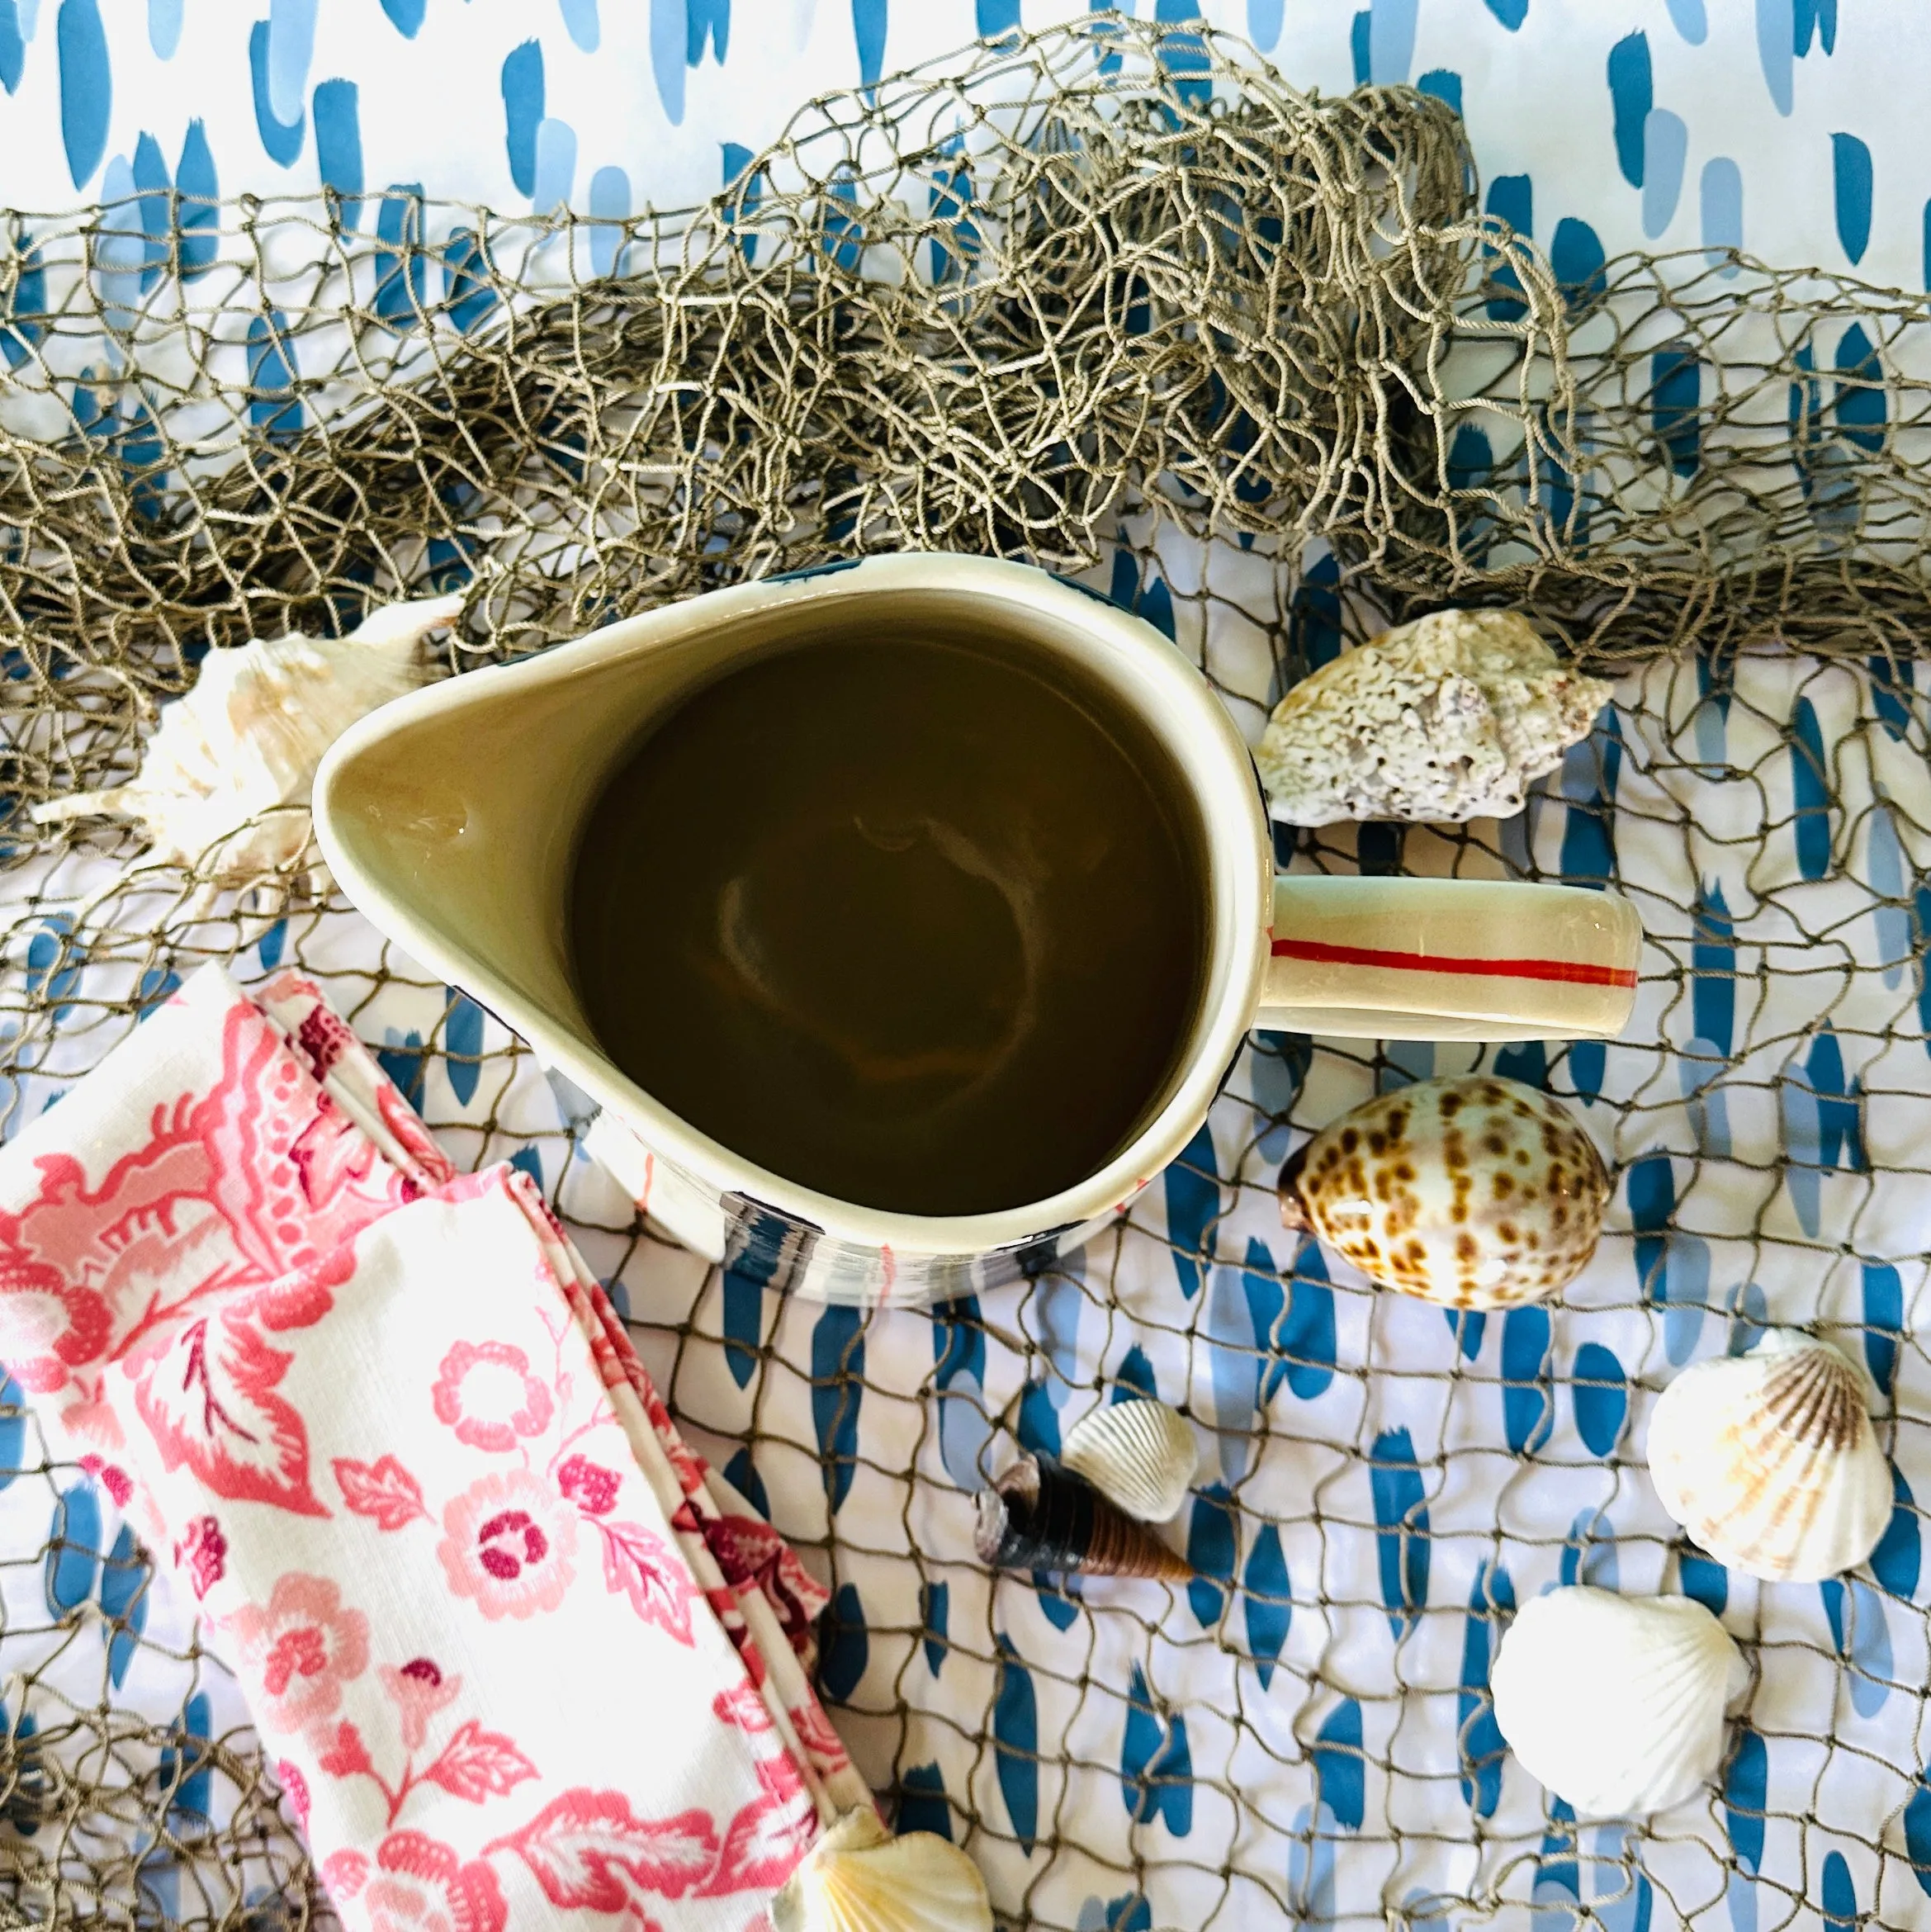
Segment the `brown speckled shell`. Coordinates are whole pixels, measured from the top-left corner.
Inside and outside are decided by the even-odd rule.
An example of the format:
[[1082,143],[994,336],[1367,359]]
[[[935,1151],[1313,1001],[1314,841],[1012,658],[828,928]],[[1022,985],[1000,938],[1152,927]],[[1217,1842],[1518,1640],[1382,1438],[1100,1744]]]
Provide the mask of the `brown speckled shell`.
[[1313,1137],[1283,1167],[1279,1186],[1284,1220],[1309,1228],[1323,1243],[1377,1283],[1455,1309],[1494,1309],[1540,1300],[1559,1290],[1583,1267],[1594,1249],[1612,1184],[1593,1143],[1559,1101],[1522,1083],[1487,1074],[1429,1080],[1395,1090],[1357,1108]]

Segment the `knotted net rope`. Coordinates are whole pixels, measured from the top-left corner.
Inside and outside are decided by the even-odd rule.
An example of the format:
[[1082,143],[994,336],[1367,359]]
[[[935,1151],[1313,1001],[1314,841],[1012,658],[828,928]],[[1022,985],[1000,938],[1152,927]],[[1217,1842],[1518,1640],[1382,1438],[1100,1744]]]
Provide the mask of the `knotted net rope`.
[[[1306,96],[1223,36],[1108,17],[816,102],[707,207],[627,220],[505,217],[412,194],[207,203],[159,190],[72,216],[8,215],[0,282],[0,783],[10,915],[0,995],[5,1126],[31,1118],[203,959],[302,964],[378,1048],[459,1159],[532,1162],[599,1267],[627,1290],[641,1347],[692,1435],[754,1486],[838,1586],[821,1672],[862,1765],[915,1822],[968,1842],[1010,1922],[1067,1928],[1504,1921],[1527,1904],[1608,1925],[1922,1910],[1931,1839],[1914,1713],[1931,1683],[1931,1624],[1914,1598],[1931,1366],[1910,1331],[1924,1272],[1931,779],[1914,656],[1928,623],[1923,299],[1723,253],[1564,263],[1484,216],[1462,125],[1444,104],[1403,88]],[[108,825],[36,827],[31,805],[131,774],[143,732],[208,651],[292,630],[338,633],[395,594],[467,591],[447,670],[531,651],[646,605],[784,570],[905,547],[996,552],[1081,579],[1170,632],[1254,735],[1281,689],[1388,622],[1450,602],[1514,604],[1619,687],[1616,703],[1513,822],[1280,832],[1285,864],[1617,883],[1649,934],[1639,1018],[1622,1043],[1470,1050],[1257,1035],[1205,1134],[1126,1224],[1039,1280],[929,1315],[817,1310],[683,1256],[635,1224],[573,1153],[582,1123],[518,1044],[290,869],[214,897]],[[220,1668],[167,1617],[132,1536],[107,1536],[93,1479],[50,1456],[17,1387],[0,1398],[0,1506],[33,1532],[0,1551],[0,1925],[292,1926],[319,1912],[305,1854]],[[1553,1308],[1459,1324],[1341,1279],[1271,1217],[1271,1180],[1294,1138],[1378,1087],[1479,1062],[1569,1096],[1623,1177],[1597,1262]],[[1677,1365],[1776,1320],[1819,1327],[1872,1369],[1900,1508],[1875,1566],[1843,1584],[1760,1591],[1681,1544],[1647,1489],[1640,1445],[1649,1399]],[[1721,1607],[1754,1666],[1716,1792],[1656,1825],[1578,1825],[1503,1756],[1484,1687],[1512,1602],[1560,1577],[1687,1590]],[[970,1487],[1114,1388],[1152,1385],[1203,1424],[1203,1487],[1181,1531],[1201,1577],[1190,1589],[988,1580],[969,1558]]]

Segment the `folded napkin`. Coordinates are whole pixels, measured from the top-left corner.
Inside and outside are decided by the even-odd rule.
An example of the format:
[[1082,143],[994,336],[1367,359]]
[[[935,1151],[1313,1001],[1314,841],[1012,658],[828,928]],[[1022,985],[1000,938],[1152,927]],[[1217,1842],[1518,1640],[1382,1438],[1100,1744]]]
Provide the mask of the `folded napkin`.
[[801,1655],[826,1594],[764,1522],[719,1501],[704,1466],[679,1439],[607,1300],[525,1175],[507,1167],[457,1177],[394,1086],[307,982],[284,974],[253,1002],[211,968],[0,1155],[0,1358],[77,1446],[201,1602],[212,1641],[235,1670],[337,1906],[350,1924],[490,1929],[644,1923],[743,1932],[826,1822],[870,1800],[810,1689]]

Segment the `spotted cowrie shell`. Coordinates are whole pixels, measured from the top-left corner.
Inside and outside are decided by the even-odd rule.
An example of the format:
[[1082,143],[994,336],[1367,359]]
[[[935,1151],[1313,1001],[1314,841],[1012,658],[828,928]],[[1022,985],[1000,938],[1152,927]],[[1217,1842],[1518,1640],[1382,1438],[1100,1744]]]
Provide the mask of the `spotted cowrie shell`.
[[1429,1080],[1396,1089],[1361,1106],[1316,1134],[1283,1166],[1278,1187],[1284,1223],[1311,1230],[1327,1247],[1377,1283],[1452,1308],[1491,1309],[1537,1300],[1554,1293],[1578,1275],[1595,1248],[1612,1183],[1593,1142],[1559,1101],[1511,1079],[1481,1074]]

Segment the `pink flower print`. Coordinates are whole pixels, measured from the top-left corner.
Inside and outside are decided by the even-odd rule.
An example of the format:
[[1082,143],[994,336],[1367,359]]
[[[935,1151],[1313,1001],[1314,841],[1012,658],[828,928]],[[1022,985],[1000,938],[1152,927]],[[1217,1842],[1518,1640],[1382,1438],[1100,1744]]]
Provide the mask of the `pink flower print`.
[[307,1830],[310,1808],[310,1794],[305,1778],[299,1768],[287,1759],[278,1760],[276,1768],[276,1775],[300,1827],[304,1832]]
[[17,1255],[0,1258],[0,1360],[28,1394],[48,1394],[65,1385],[70,1368],[96,1361],[105,1350],[112,1322],[107,1301],[94,1289],[65,1281],[53,1267]]
[[557,1480],[564,1495],[572,1499],[585,1513],[600,1516],[608,1513],[616,1502],[619,1478],[614,1471],[590,1461],[580,1454],[572,1454],[557,1470]]
[[255,1715],[270,1735],[291,1735],[333,1715],[339,1706],[343,1685],[363,1672],[368,1658],[368,1621],[360,1611],[342,1605],[337,1584],[320,1576],[292,1571],[277,1578],[268,1605],[244,1604],[229,1618],[227,1628],[237,1664],[252,1690]]
[[101,1484],[117,1508],[126,1508],[133,1494],[132,1480],[117,1466],[107,1462],[97,1454],[88,1453],[79,1457],[79,1466]]
[[399,1668],[386,1665],[379,1666],[378,1677],[386,1693],[398,1708],[403,1743],[412,1754],[424,1745],[428,1719],[454,1700],[461,1691],[461,1675],[446,1675],[431,1659],[419,1656]]
[[196,1598],[201,1600],[224,1574],[227,1542],[215,1516],[204,1515],[191,1521],[185,1533],[174,1546],[173,1559],[176,1568],[187,1570]]
[[332,1901],[338,1905],[344,1900],[356,1896],[367,1880],[369,1863],[364,1854],[351,1849],[338,1849],[322,1860],[317,1872]]
[[445,1354],[433,1391],[434,1412],[440,1421],[452,1428],[459,1441],[479,1451],[500,1452],[514,1449],[519,1437],[535,1437],[548,1426],[553,1412],[550,1390],[528,1372],[528,1359],[520,1348],[493,1340],[477,1345],[459,1341]]
[[508,1907],[495,1873],[482,1861],[464,1863],[452,1849],[417,1830],[391,1831],[377,1850],[375,1868],[360,1892],[360,1905],[371,1932],[504,1932],[508,1922]]
[[529,1472],[520,1470],[482,1477],[444,1508],[443,1521],[446,1533],[437,1551],[454,1594],[474,1598],[485,1618],[522,1618],[556,1608],[573,1578],[577,1518],[574,1508]]

